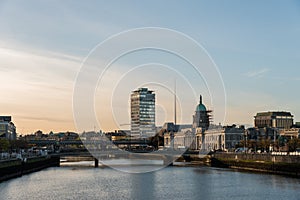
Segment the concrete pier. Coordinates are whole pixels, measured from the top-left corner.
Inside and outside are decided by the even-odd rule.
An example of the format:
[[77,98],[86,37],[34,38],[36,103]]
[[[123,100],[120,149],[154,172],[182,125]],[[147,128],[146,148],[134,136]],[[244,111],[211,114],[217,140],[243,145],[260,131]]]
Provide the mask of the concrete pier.
[[250,171],[266,172],[270,173],[279,174],[290,175],[300,177],[300,156],[286,155],[281,156],[281,155],[264,154],[260,154],[230,153],[216,153],[211,156],[211,166],[216,167],[221,167],[238,169]]
[[28,158],[25,160],[18,159],[14,159],[2,161],[0,163],[0,182],[6,180],[24,175],[25,174],[31,173],[37,171],[50,167],[56,167],[60,165],[60,157],[58,156],[41,156],[39,157],[34,157]]

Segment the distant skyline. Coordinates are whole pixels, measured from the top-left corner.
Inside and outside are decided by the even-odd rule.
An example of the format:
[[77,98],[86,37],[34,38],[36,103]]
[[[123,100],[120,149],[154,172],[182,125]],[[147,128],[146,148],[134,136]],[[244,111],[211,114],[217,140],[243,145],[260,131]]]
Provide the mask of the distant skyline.
[[[40,129],[45,132],[70,131],[77,131],[73,120],[72,99],[75,80],[84,59],[95,46],[112,35],[132,28],[149,27],[160,27],[172,29],[183,33],[191,37],[204,47],[218,67],[225,85],[227,101],[227,110],[225,124],[253,124],[253,116],[259,111],[290,111],[294,116],[295,121],[300,121],[299,93],[300,53],[300,1],[259,0],[249,1],[189,1],[184,3],[180,1],[114,1],[110,2],[102,1],[9,1],[0,1],[0,76],[1,82],[0,115],[11,115],[19,133],[24,134],[32,133]],[[183,99],[180,106],[186,111],[178,123],[192,123],[192,117],[201,93],[205,104],[211,110],[209,95],[202,85],[197,85],[194,97],[184,98],[185,94],[189,90],[185,84],[178,84],[177,92]],[[173,105],[167,102],[173,95],[159,86],[147,85],[150,89],[154,89],[157,95],[157,127],[164,121],[173,121]],[[127,84],[115,89],[122,98],[116,98],[112,103],[116,113],[125,108],[123,115],[118,116],[117,122],[126,124],[130,122],[129,113],[129,93],[138,88],[134,85]],[[184,65],[165,55],[150,51],[138,54],[140,58],[149,61],[162,57],[166,62],[183,67]],[[141,63],[129,57],[117,63],[123,67]],[[119,128],[108,120],[103,129],[107,131]],[[164,81],[171,87],[175,76],[171,76]],[[153,65],[152,69],[162,67]],[[106,115],[106,111],[98,115]],[[126,92],[121,88],[127,88]]]

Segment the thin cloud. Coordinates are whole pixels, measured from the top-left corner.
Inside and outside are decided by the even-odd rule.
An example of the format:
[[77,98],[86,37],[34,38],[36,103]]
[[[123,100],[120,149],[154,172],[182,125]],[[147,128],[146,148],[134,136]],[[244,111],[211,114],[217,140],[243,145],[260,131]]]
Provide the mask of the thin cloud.
[[274,76],[276,77],[271,77],[274,79],[284,81],[300,81],[300,78],[298,77],[280,77]]
[[28,120],[33,121],[31,120],[38,121],[43,121],[54,122],[58,123],[73,122],[72,120],[65,119],[56,117],[52,117],[38,116],[21,115],[16,115],[15,117],[17,117],[23,120]]
[[270,71],[270,69],[266,68],[261,68],[263,69],[259,69],[255,71],[250,71],[245,74],[247,77],[252,78],[259,78],[263,77],[266,73]]

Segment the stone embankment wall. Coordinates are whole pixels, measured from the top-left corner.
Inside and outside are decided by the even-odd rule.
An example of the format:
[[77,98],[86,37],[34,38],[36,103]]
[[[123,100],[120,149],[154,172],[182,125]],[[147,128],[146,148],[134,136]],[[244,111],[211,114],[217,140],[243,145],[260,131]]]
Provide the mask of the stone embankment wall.
[[44,169],[48,167],[59,166],[60,160],[59,156],[49,156],[45,157],[40,157],[26,158],[28,159],[22,161],[21,159],[14,159],[2,161],[0,161],[0,182],[6,180],[13,178],[22,176],[22,175],[37,171]]
[[250,154],[240,153],[216,153],[211,156],[211,166],[216,167],[224,167],[240,169],[248,170],[253,171],[267,172],[271,173],[291,175],[300,177],[300,156],[290,155],[283,155],[261,154],[254,154],[248,153]]

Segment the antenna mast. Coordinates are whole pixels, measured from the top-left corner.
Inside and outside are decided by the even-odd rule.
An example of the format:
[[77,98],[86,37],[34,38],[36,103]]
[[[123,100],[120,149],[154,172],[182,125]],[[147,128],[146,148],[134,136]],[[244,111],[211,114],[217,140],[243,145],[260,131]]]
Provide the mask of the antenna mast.
[[176,126],[177,121],[176,123],[176,116],[177,115],[176,111],[177,113],[176,109],[177,105],[176,107],[176,80],[175,78],[174,92],[174,125]]

